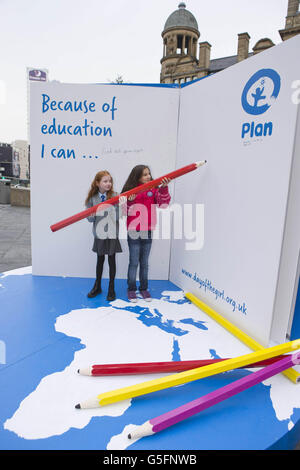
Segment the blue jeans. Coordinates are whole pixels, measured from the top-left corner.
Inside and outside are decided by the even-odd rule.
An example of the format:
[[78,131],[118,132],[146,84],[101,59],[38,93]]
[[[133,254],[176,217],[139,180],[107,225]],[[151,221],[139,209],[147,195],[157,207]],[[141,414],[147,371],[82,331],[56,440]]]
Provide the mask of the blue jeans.
[[151,231],[148,231],[148,238],[139,237],[137,238],[132,238],[128,235],[127,239],[128,243],[129,251],[128,283],[128,290],[133,291],[137,291],[136,281],[137,271],[138,265],[140,265],[139,274],[140,285],[139,289],[140,291],[148,289],[148,260],[152,244]]

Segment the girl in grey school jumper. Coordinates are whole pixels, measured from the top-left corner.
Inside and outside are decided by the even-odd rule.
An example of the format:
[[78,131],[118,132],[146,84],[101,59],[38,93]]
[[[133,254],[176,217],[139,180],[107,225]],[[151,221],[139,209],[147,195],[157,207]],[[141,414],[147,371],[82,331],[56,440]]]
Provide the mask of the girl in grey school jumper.
[[[89,298],[93,298],[102,292],[101,283],[105,255],[108,255],[109,271],[109,287],[107,297],[107,301],[115,300],[116,296],[114,287],[114,283],[116,272],[116,263],[115,254],[123,251],[118,238],[119,228],[119,218],[121,215],[118,204],[111,206],[95,215],[87,217],[88,221],[93,223],[93,227],[94,243],[92,249],[97,255],[96,276],[96,280],[92,289],[87,295]],[[108,171],[99,171],[95,176],[86,199],[85,204],[87,208],[94,206],[117,195],[113,189],[113,179]]]

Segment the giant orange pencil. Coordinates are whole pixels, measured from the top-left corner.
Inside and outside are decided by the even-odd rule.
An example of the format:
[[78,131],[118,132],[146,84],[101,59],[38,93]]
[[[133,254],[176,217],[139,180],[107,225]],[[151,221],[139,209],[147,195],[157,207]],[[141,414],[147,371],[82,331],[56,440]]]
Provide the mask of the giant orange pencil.
[[160,185],[163,179],[167,179],[171,180],[181,176],[194,170],[206,163],[206,160],[193,163],[179,169],[173,171],[156,179],[125,192],[85,210],[78,213],[57,223],[50,226],[51,230],[54,232],[74,223],[96,213],[100,208],[102,205],[104,210],[107,205],[113,205],[118,203],[120,197],[128,197],[158,186]]

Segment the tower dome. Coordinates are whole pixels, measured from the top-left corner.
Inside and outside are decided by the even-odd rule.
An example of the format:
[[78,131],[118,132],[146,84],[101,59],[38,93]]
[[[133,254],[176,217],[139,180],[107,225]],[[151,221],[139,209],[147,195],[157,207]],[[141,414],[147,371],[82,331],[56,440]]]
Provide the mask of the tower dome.
[[164,27],[163,34],[171,28],[176,28],[180,27],[186,29],[192,29],[198,31],[198,25],[196,20],[194,16],[190,11],[186,10],[186,5],[182,2],[178,4],[178,9],[171,14],[168,18],[166,22]]
[[200,34],[197,22],[193,14],[186,9],[186,4],[182,2],[178,4],[178,9],[170,14],[164,26],[162,34],[163,42],[163,56],[161,60],[162,67],[161,70],[161,83],[180,83],[194,79],[197,75],[196,69],[198,65],[197,54],[197,44]]

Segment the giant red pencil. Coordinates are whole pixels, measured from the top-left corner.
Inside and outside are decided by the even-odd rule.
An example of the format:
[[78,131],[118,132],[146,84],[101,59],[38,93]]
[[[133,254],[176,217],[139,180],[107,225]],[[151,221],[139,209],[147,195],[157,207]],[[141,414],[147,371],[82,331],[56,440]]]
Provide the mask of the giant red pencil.
[[[81,375],[96,376],[121,375],[148,374],[171,372],[180,372],[216,363],[227,359],[219,358],[221,359],[207,359],[201,360],[179,361],[159,362],[139,363],[99,364],[77,370]],[[281,359],[284,356],[277,356],[279,357],[272,358],[262,361],[247,365],[245,368],[256,368],[270,365]]]
[[74,223],[96,213],[100,208],[102,205],[104,210],[108,204],[113,205],[118,203],[120,197],[123,196],[128,197],[158,186],[160,185],[163,179],[167,179],[171,180],[181,176],[192,171],[196,169],[200,166],[206,163],[206,160],[193,163],[179,169],[171,172],[158,178],[120,194],[104,202],[98,204],[92,207],[78,213],[57,223],[50,226],[53,233],[58,230]]

